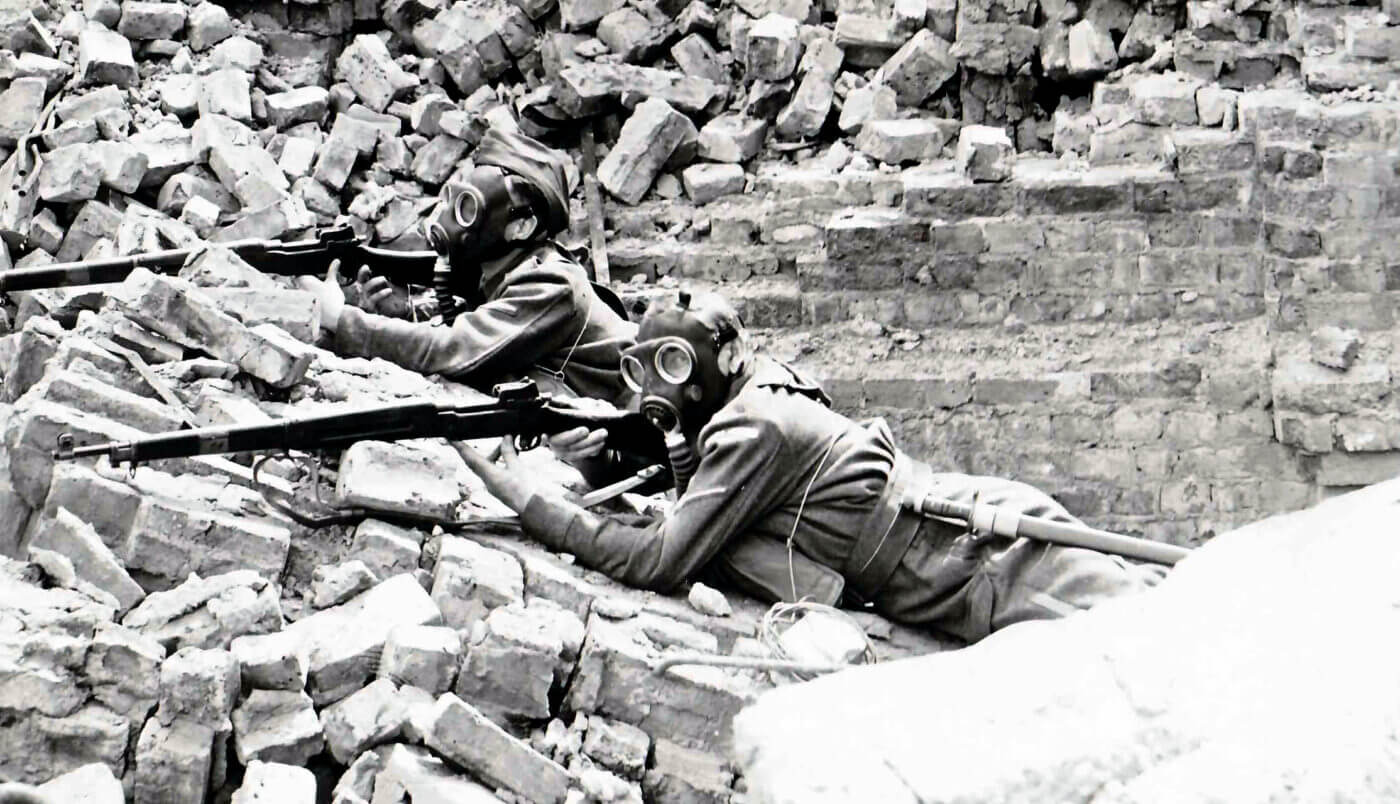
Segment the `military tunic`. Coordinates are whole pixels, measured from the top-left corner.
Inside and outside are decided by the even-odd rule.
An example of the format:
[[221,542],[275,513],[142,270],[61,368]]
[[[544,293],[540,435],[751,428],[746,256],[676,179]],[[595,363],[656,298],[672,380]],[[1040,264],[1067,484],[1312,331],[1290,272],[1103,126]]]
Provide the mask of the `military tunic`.
[[563,385],[574,394],[611,401],[619,400],[623,389],[619,371],[621,351],[634,343],[636,326],[624,320],[595,294],[582,267],[551,244],[542,244],[511,265],[493,267],[483,274],[481,288],[486,302],[456,318],[451,326],[430,326],[381,316],[346,307],[334,334],[334,346],[343,353],[367,357],[379,357],[423,374],[437,374],[484,389],[499,381],[529,376],[539,379],[562,376]]
[[962,528],[891,505],[896,485],[918,484],[919,490],[968,502],[976,491],[981,501],[1007,506],[1022,513],[1076,521],[1048,496],[1022,483],[955,473],[938,473],[901,455],[882,421],[860,424],[826,407],[816,387],[776,361],[759,357],[697,437],[699,466],[687,489],[663,519],[642,527],[587,512],[558,497],[532,496],[521,515],[524,529],[535,539],[627,584],[666,591],[701,576],[721,579],[765,600],[811,598],[826,602],[866,603],[895,621],[938,629],[971,641],[1017,621],[1060,616],[1112,596],[1138,591],[1158,582],[1163,572],[1094,551],[1002,537],[972,538]]

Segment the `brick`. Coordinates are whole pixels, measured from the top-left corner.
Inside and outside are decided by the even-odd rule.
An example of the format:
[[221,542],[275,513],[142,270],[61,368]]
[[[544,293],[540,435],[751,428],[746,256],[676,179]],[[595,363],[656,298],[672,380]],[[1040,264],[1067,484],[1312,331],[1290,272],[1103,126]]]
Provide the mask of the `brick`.
[[118,612],[125,612],[145,597],[145,592],[127,573],[124,567],[93,528],[65,508],[58,507],[50,518],[46,517],[35,530],[30,546],[58,552],[69,558],[79,578],[114,596],[120,607]]
[[609,193],[628,204],[635,204],[641,201],[672,154],[685,138],[698,136],[692,122],[663,100],[652,98],[639,104],[623,126],[616,143],[598,167],[598,180]]
[[397,684],[421,688],[435,697],[451,689],[456,679],[462,653],[462,637],[453,628],[426,626],[399,626],[388,634],[378,671],[378,678],[391,680]]
[[315,163],[313,175],[317,181],[336,191],[343,189],[348,180],[359,153],[353,146],[333,138],[322,145]]
[[1359,486],[1382,482],[1400,474],[1400,452],[1368,452],[1364,453],[1330,453],[1320,457],[1315,480],[1319,486]]
[[1139,123],[1120,124],[1094,130],[1089,137],[1088,159],[1091,165],[1108,165],[1125,162],[1150,164],[1165,161],[1166,143],[1164,132],[1160,128]]
[[80,33],[78,43],[78,69],[82,82],[91,85],[109,84],[118,87],[128,87],[136,84],[138,77],[137,69],[128,40],[120,34],[98,27],[88,27]]
[[855,147],[864,153],[883,162],[896,165],[937,159],[956,134],[959,125],[954,121],[937,118],[910,118],[899,120],[869,120],[865,122],[856,138]]
[[894,90],[898,103],[903,106],[916,107],[940,90],[956,72],[958,62],[950,52],[949,43],[932,31],[924,29],[917,32],[895,51],[882,67],[886,85]]
[[745,186],[745,173],[740,165],[719,163],[720,164],[695,164],[682,171],[682,181],[686,191],[692,202],[698,205],[706,204],[721,197],[741,193]]
[[715,755],[693,750],[666,740],[658,739],[655,746],[653,767],[647,771],[643,783],[643,789],[648,801],[663,802],[720,802],[729,800],[735,775],[724,759]]
[[361,441],[349,446],[342,455],[335,496],[338,504],[358,506],[375,510],[451,518],[457,506],[466,497],[462,475],[466,468],[454,453],[393,442]]
[[971,217],[998,217],[1011,211],[1017,204],[1015,188],[1003,183],[975,184],[955,173],[925,173],[907,170],[904,176],[904,192],[903,209],[907,214],[955,220]]
[[1200,121],[1197,114],[1196,93],[1199,84],[1178,74],[1145,75],[1133,83],[1130,90],[1136,120],[1150,125],[1167,126],[1177,125],[1194,126]]
[[383,743],[393,741],[402,729],[408,713],[399,702],[397,686],[392,680],[381,678],[343,699],[325,708],[320,715],[327,747],[334,758],[342,765],[348,765],[363,752]]
[[255,72],[261,65],[264,57],[262,46],[243,36],[234,36],[223,41],[214,46],[209,54],[209,63],[217,71],[232,70],[245,73]]
[[100,763],[91,763],[61,774],[38,786],[37,792],[43,800],[62,801],[80,801],[89,804],[122,804],[125,800],[122,784],[109,767]]
[[370,518],[364,520],[356,527],[350,550],[351,554],[359,557],[375,575],[383,579],[404,572],[411,572],[417,568],[424,534],[419,531],[399,527],[383,521]]
[[457,628],[469,628],[478,620],[484,619],[491,610],[523,600],[524,579],[518,561],[508,554],[481,546],[467,539],[445,538],[441,543],[432,589],[432,598],[437,604],[447,625]]
[[709,161],[737,163],[747,161],[757,155],[762,148],[767,130],[767,123],[763,120],[748,118],[735,114],[722,114],[709,121],[697,133],[698,156]]
[[46,82],[40,78],[15,78],[6,89],[0,93],[0,147],[13,148],[19,139],[34,129],[42,111],[46,94]]
[[157,716],[162,723],[168,726],[178,719],[188,719],[217,730],[222,722],[230,717],[239,694],[240,674],[238,664],[230,652],[223,650],[204,650],[196,648],[184,648],[171,655],[161,666],[159,706]]
[[1238,91],[1205,84],[1196,90],[1197,118],[1201,126],[1218,126],[1228,130],[1237,128],[1238,122],[1237,106],[1240,95]]
[[130,537],[122,556],[130,569],[173,581],[183,578],[190,572],[209,574],[245,568],[253,569],[269,577],[279,577],[285,563],[290,542],[290,534],[287,528],[271,521],[199,510],[176,502],[147,498],[134,518]]
[[178,124],[160,124],[149,129],[134,133],[129,140],[132,144],[138,145],[148,157],[147,169],[142,181],[144,188],[159,187],[171,177],[189,167],[196,161],[191,132]]
[[189,9],[186,25],[186,42],[193,51],[198,52],[205,51],[234,34],[234,29],[230,15],[221,5],[211,3],[196,5]]
[[441,184],[446,181],[470,147],[468,142],[446,134],[440,134],[432,139],[427,145],[417,151],[412,162],[412,171],[414,176],[426,184],[433,185]]
[[846,134],[859,133],[869,121],[894,119],[897,112],[897,98],[894,90],[882,84],[872,84],[849,91],[845,98],[837,124],[839,129]]
[[692,33],[685,36],[670,48],[670,54],[682,73],[697,76],[718,84],[727,80],[727,72],[718,54],[706,38],[698,33]]
[[255,760],[296,765],[302,765],[323,750],[325,743],[323,730],[310,697],[302,691],[275,691],[256,689],[244,698],[232,714],[235,753],[239,761],[245,765]]
[[252,689],[300,691],[305,687],[308,671],[308,659],[303,643],[282,630],[270,633],[239,636],[231,641],[229,649],[239,665],[243,686]]
[[798,37],[798,24],[792,18],[776,13],[770,13],[754,21],[746,31],[745,62],[745,75],[747,80],[782,81],[791,77],[795,71],[803,46]]
[[424,736],[428,747],[490,784],[505,788],[530,801],[540,804],[557,804],[565,799],[572,777],[564,768],[535,752],[525,743],[509,735],[469,704],[449,693],[440,698],[432,713],[430,731]]
[[162,724],[156,717],[146,721],[136,746],[134,784],[136,798],[144,802],[184,802],[204,800],[209,784],[211,768],[211,752],[216,731],[208,725],[188,720],[178,720],[170,724]]
[[254,804],[258,802],[275,800],[289,804],[313,804],[316,800],[317,785],[315,775],[308,769],[280,763],[273,763],[254,760],[246,769],[242,783],[231,799],[231,804]]
[[145,2],[141,0],[127,0],[122,5],[121,16],[117,26],[117,32],[128,39],[137,40],[173,39],[185,27],[188,10],[181,4],[154,2]]
[[325,116],[329,105],[329,93],[324,88],[316,86],[306,86],[282,92],[270,93],[266,98],[268,122],[281,130],[305,122],[320,123]]
[[1247,182],[1237,177],[1218,177],[1190,176],[1177,179],[1146,179],[1134,183],[1134,209],[1140,212],[1176,214],[1209,209],[1243,209],[1250,195],[1250,188]]
[[642,730],[632,725],[590,715],[582,747],[583,752],[600,765],[625,778],[638,780],[642,778],[651,743],[649,736]]
[[1387,393],[1391,380],[1391,373],[1384,364],[1363,363],[1355,365],[1345,373],[1318,365],[1303,357],[1285,355],[1279,357],[1277,365],[1271,376],[1272,395],[1276,408],[1322,414],[1358,412],[1377,405]]
[[779,133],[796,138],[816,137],[828,118],[834,98],[834,85],[828,76],[814,72],[804,75],[789,102],[776,117],[776,126]]
[[[169,76],[160,83],[159,89],[162,111],[185,119],[198,113],[199,105],[201,78],[192,74],[175,74]],[[88,121],[96,134],[96,122]]]
[[1400,424],[1382,417],[1364,415],[1360,416],[1340,416],[1336,422],[1337,446],[1344,452],[1385,452],[1395,448],[1400,448]]
[[556,608],[527,607],[516,604],[494,609],[485,618],[485,625],[466,647],[466,654],[454,691],[458,696],[471,701],[485,714],[500,723],[508,723],[515,719],[545,719],[551,714],[550,691],[567,681],[572,664],[560,667],[567,651],[577,656],[583,625],[574,614]]
[[568,114],[585,115],[597,111],[607,102],[620,100],[625,96],[664,101],[684,114],[714,113],[727,96],[726,87],[699,76],[684,75],[675,71],[601,62],[588,62],[569,65],[562,70],[553,85],[556,104]]
[[1110,420],[1113,434],[1116,439],[1131,442],[1144,442],[1160,439],[1164,431],[1165,423],[1164,413],[1154,410],[1147,410],[1131,407],[1119,407],[1113,414]]
[[382,112],[394,100],[418,83],[395,63],[383,41],[376,36],[362,34],[355,37],[351,44],[343,50],[336,62],[335,74],[338,79],[347,82],[362,101],[373,110]]
[[1311,359],[1318,364],[1332,368],[1343,370],[1350,368],[1360,351],[1362,343],[1359,333],[1332,326],[1318,328],[1311,335],[1309,341]]
[[249,328],[218,310],[214,301],[188,283],[138,268],[121,285],[114,288],[109,296],[123,313],[155,332],[184,345],[204,349],[214,356],[235,364],[245,371],[277,387],[290,387],[302,379],[310,362],[310,353],[294,354],[284,346]]
[[1094,372],[1090,374],[1090,398],[1095,401],[1141,398],[1191,397],[1201,380],[1201,369],[1199,365],[1187,360],[1168,360],[1158,371],[1134,372]]
[[957,38],[949,52],[962,65],[981,74],[992,76],[1013,75],[1030,60],[1039,42],[1039,34],[1031,26],[1002,22],[959,25]]
[[389,632],[401,625],[437,625],[442,623],[442,615],[412,574],[402,574],[387,579],[369,591],[340,606],[319,611],[287,626],[286,631],[303,644],[308,658],[307,690],[321,707],[331,703],[362,687],[374,672],[374,658],[381,653]]
[[990,126],[967,126],[962,128],[959,134],[955,158],[960,173],[975,182],[1002,182],[1010,178],[1015,161],[1015,149],[1004,129]]
[[78,144],[63,147],[47,153],[39,175],[38,190],[41,200],[58,203],[82,201],[94,198],[101,184],[103,169],[101,162],[94,155],[95,144]]
[[909,38],[895,28],[893,19],[881,15],[850,13],[838,14],[834,31],[836,44],[845,51],[847,63],[858,68],[870,68],[882,66]]

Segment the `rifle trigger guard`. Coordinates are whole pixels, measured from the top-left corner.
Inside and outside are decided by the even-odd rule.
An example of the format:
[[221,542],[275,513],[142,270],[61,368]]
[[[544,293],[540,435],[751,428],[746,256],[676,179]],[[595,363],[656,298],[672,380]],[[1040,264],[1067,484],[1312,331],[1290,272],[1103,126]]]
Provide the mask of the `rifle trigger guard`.
[[513,437],[513,444],[517,452],[523,452],[531,450],[539,446],[542,440],[540,435],[536,434],[532,434],[526,435],[522,434],[518,434]]

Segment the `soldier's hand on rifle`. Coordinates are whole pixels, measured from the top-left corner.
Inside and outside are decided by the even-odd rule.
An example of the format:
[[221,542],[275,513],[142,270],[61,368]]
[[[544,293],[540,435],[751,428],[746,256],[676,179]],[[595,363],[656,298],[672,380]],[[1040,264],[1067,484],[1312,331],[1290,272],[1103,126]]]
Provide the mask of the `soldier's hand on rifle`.
[[345,293],[340,284],[339,269],[339,259],[331,262],[325,281],[311,276],[302,276],[297,278],[297,287],[315,294],[319,302],[322,329],[334,332],[338,325],[345,303]]
[[602,452],[608,433],[602,429],[591,429],[581,426],[548,436],[547,443],[555,457],[567,463],[574,464],[597,456]]
[[359,307],[375,314],[404,319],[411,318],[413,310],[411,297],[405,288],[395,286],[382,276],[377,276],[366,266],[361,266],[355,280],[360,296]]
[[468,466],[483,482],[489,492],[507,506],[518,513],[524,509],[531,498],[537,494],[559,494],[558,489],[535,479],[534,475],[520,464],[511,436],[503,437],[501,445],[501,465],[496,463],[466,443],[454,441],[449,442]]

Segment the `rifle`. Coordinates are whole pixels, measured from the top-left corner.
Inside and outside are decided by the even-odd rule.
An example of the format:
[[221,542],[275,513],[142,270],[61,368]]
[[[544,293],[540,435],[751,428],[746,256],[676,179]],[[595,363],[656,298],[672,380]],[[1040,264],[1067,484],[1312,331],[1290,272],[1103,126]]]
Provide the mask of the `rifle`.
[[[246,239],[213,245],[230,249],[255,268],[266,273],[285,276],[325,275],[332,261],[340,259],[342,275],[352,276],[360,266],[367,266],[397,285],[431,285],[437,254],[432,251],[400,251],[368,246],[348,225],[322,229],[311,239],[289,242],[260,239]],[[0,271],[0,292],[19,291],[123,281],[136,267],[143,267],[158,273],[173,273],[183,267],[188,259],[206,248],[201,247],[164,250],[95,260],[64,263]]]
[[[541,394],[532,380],[495,385],[495,402],[466,405],[414,402],[252,425],[207,427],[166,432],[139,439],[77,446],[71,433],[60,434],[53,458],[63,460],[105,455],[114,466],[127,462],[133,470],[138,464],[154,460],[246,452],[265,453],[254,465],[254,478],[264,460],[291,452],[326,453],[365,440],[391,441],[424,438],[458,440],[513,436],[522,451],[538,446],[542,437],[580,426],[607,431],[606,447],[645,458],[649,463],[669,466],[662,434],[641,413],[576,409],[554,402],[551,394]],[[333,523],[332,519],[309,520],[280,505],[296,521],[315,527]]]

